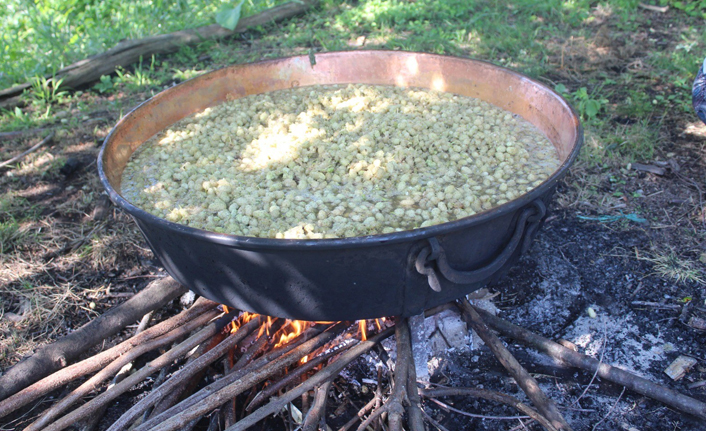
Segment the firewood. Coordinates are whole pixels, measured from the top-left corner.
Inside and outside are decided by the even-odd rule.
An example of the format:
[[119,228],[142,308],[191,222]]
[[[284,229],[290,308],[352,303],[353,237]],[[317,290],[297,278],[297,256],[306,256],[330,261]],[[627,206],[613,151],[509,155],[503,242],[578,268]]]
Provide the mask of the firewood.
[[247,389],[282,371],[313,351],[331,341],[349,325],[338,323],[330,329],[293,348],[288,344],[284,348],[275,350],[250,363],[248,366],[213,383],[162,414],[137,427],[134,431],[172,431],[178,429],[180,425],[192,419],[203,415],[243,392]]
[[66,336],[52,343],[40,348],[31,356],[9,369],[4,375],[0,376],[0,401],[35,382],[64,367],[94,346],[114,335],[130,324],[137,321],[148,312],[162,307],[188,290],[171,278],[167,277],[152,282],[140,292],[120,305],[112,309]]
[[[72,64],[56,72],[52,77],[56,83],[62,79],[62,87],[75,88],[96,81],[103,75],[114,73],[117,67],[125,67],[138,61],[141,57],[174,52],[185,45],[197,43],[211,39],[219,39],[245,32],[250,28],[289,18],[304,12],[317,3],[316,0],[298,0],[279,5],[255,15],[241,19],[235,29],[231,31],[217,24],[139,39],[122,41],[107,51]],[[21,94],[32,86],[31,81],[0,91],[0,108],[9,109],[19,105]]]
[[464,315],[468,318],[468,322],[476,333],[480,336],[498,360],[506,369],[516,381],[541,414],[549,420],[554,428],[558,430],[571,430],[571,428],[560,413],[555,403],[543,393],[536,381],[519,363],[509,351],[502,343],[495,334],[490,331],[481,317],[473,306],[465,298],[459,302]]
[[293,371],[289,372],[286,376],[274,382],[270,385],[266,387],[254,397],[252,401],[246,406],[246,411],[250,412],[263,404],[271,397],[284,388],[331,357],[344,351],[350,346],[348,345],[338,349],[318,356],[308,361]]
[[320,420],[325,419],[326,405],[329,390],[331,386],[331,381],[327,381],[318,386],[315,393],[314,401],[305,418],[302,425],[302,431],[316,431],[320,429],[325,429],[325,426],[320,428]]
[[110,430],[118,430],[127,429],[134,420],[141,416],[143,412],[163,398],[167,395],[178,389],[183,383],[212,363],[224,355],[238,343],[261,324],[260,319],[254,319],[244,325],[220,343],[214,348],[205,353],[197,359],[180,370],[162,385],[156,388],[146,397],[142,399],[125,413],[111,426]]
[[275,398],[269,403],[242,419],[226,431],[244,431],[270,415],[279,412],[284,407],[305,392],[310,390],[324,382],[332,380],[352,361],[371,350],[373,347],[393,333],[393,328],[387,328],[368,340],[362,341],[342,354],[327,366],[296,387],[281,396]]
[[490,314],[481,309],[474,309],[482,316],[487,325],[493,329],[568,365],[585,370],[592,373],[597,373],[598,377],[621,385],[632,391],[659,401],[675,409],[695,416],[706,421],[706,403],[699,401],[626,371],[601,362],[596,359],[574,351],[539,335]]
[[47,431],[60,431],[70,426],[77,421],[93,414],[103,406],[113,401],[132,387],[166,366],[186,355],[189,351],[214,335],[232,320],[232,314],[227,314],[220,319],[209,324],[198,332],[157,358],[151,361],[139,370],[108,391],[104,392],[84,405],[57,420],[42,430]]
[[160,348],[186,336],[191,332],[203,326],[219,314],[216,310],[204,314],[182,326],[175,329],[166,334],[148,342],[140,345],[121,356],[102,369],[92,377],[44,412],[45,413],[25,430],[28,431],[37,431],[43,428],[74,404],[98,388],[107,379],[121,371],[124,365],[130,363],[147,352]]

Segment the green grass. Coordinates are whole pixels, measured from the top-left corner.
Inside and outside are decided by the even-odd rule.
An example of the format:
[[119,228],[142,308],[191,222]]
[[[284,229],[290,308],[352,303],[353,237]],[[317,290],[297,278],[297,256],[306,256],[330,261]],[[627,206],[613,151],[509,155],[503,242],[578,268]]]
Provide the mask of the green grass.
[[[232,2],[224,0],[180,0],[174,1],[148,0],[121,1],[117,0],[6,0],[0,10],[0,62],[3,66],[0,75],[0,88],[5,88],[41,76],[54,74],[60,68],[91,55],[102,52],[124,39],[132,39],[215,23],[215,14],[221,7],[234,6]],[[243,16],[251,15],[283,1],[274,0],[246,0],[243,6]]]
[[[590,164],[623,164],[630,161],[650,161],[662,142],[659,138],[666,115],[692,117],[689,89],[706,47],[706,31],[696,17],[706,9],[703,0],[693,7],[679,6],[675,0],[662,1],[672,7],[666,17],[671,24],[653,22],[658,16],[637,6],[639,1],[621,0],[599,3],[587,0],[533,2],[529,0],[502,1],[480,0],[376,0],[350,1],[324,0],[308,14],[280,24],[263,26],[238,37],[251,40],[253,49],[244,49],[237,43],[206,41],[194,46],[185,46],[172,56],[143,58],[140,63],[104,77],[91,88],[98,95],[154,91],[174,81],[181,81],[213,67],[311,51],[358,49],[362,39],[366,48],[411,50],[479,58],[523,72],[560,91],[580,113],[591,145],[581,158]],[[69,63],[104,50],[120,40],[213,23],[217,9],[232,2],[195,0],[119,2],[115,0],[44,0],[29,8],[24,0],[9,0],[8,6],[0,12],[0,33],[5,43],[0,48],[0,59],[5,66],[0,77],[0,88],[28,79],[35,79],[34,88],[29,93],[30,109],[4,112],[0,117],[0,131],[34,127],[50,120],[58,105],[72,104],[71,95],[56,91],[50,79],[35,78]],[[248,15],[283,1],[277,0],[247,0],[242,15]],[[601,55],[601,48],[616,58],[612,69],[586,58]],[[666,46],[653,42],[664,39],[653,27],[671,34]],[[601,34],[609,40],[607,44],[597,40]]]

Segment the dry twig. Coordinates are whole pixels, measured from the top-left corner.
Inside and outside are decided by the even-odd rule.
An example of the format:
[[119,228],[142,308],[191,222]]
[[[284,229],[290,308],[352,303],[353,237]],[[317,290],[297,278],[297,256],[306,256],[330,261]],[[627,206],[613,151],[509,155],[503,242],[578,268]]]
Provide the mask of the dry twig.
[[313,403],[306,416],[302,425],[302,431],[315,431],[322,429],[325,431],[325,426],[319,426],[322,419],[325,420],[326,408],[326,404],[329,390],[331,386],[331,381],[327,381],[318,386],[316,390]]
[[378,343],[391,335],[393,331],[392,328],[388,328],[366,341],[362,341],[342,354],[337,359],[332,361],[329,365],[321,370],[293,389],[272,401],[244,418],[225,431],[243,431],[270,415],[281,411],[283,407],[297,398],[302,394],[325,382],[333,379],[351,362],[363,354],[367,353]]
[[52,141],[55,134],[52,130],[47,136],[38,143],[18,155],[15,156],[10,159],[0,163],[0,169],[6,166],[17,162],[23,158],[27,155],[47,144]]
[[137,427],[134,431],[170,431],[178,429],[185,422],[205,414],[238,395],[247,389],[282,371],[313,351],[329,342],[345,329],[346,324],[337,324],[330,329],[291,349],[292,342],[281,349],[276,349],[252,362],[247,366],[213,383],[160,415]]
[[[182,326],[175,329],[164,335],[140,345],[117,358],[111,363],[51,407],[38,419],[28,427],[25,431],[38,431],[47,425],[79,400],[97,389],[107,379],[121,371],[125,365],[132,362],[139,357],[148,352],[172,343],[186,336],[191,332],[199,328],[215,317],[218,313],[214,311],[204,314]],[[113,387],[120,383],[118,381]],[[113,388],[109,387],[108,391]]]
[[[432,398],[448,396],[470,396],[500,403],[510,406],[538,422],[549,431],[557,430],[549,420],[527,405],[521,402],[517,399],[509,395],[494,391],[476,388],[436,388],[434,389],[423,389],[419,392],[426,398]],[[518,419],[516,417],[502,419]]]
[[132,422],[142,415],[144,411],[151,407],[166,396],[176,390],[192,377],[227,353],[231,349],[257,327],[260,323],[260,319],[253,319],[231,334],[214,348],[205,353],[195,360],[177,372],[169,379],[161,385],[153,390],[149,395],[141,400],[121,416],[108,430],[115,431],[127,429]]
[[227,314],[207,326],[186,340],[149,363],[114,387],[100,395],[46,427],[44,431],[60,431],[70,426],[75,422],[93,414],[103,406],[111,402],[134,386],[161,369],[187,354],[189,351],[214,335],[232,320],[232,314]]
[[548,398],[540,388],[536,381],[519,363],[496,336],[490,331],[477,311],[467,300],[464,299],[459,302],[463,311],[474,331],[480,336],[496,357],[516,381],[541,414],[549,420],[554,428],[558,430],[571,430],[571,428],[565,420],[552,400]]

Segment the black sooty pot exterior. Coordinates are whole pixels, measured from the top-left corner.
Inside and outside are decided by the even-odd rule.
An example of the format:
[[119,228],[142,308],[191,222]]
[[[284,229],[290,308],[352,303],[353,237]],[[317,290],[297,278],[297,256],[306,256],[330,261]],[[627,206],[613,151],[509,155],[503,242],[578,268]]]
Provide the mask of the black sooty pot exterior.
[[[465,295],[501,277],[528,247],[543,221],[555,187],[577,155],[584,136],[577,115],[561,97],[547,87],[520,74],[482,61],[421,53],[390,51],[353,51],[318,54],[313,62],[307,55],[223,68],[168,89],[137,107],[117,124],[104,143],[98,160],[100,177],[114,203],[133,216],[150,246],[169,274],[185,286],[208,298],[239,309],[273,316],[304,320],[351,320],[389,316],[409,316]],[[227,100],[297,86],[357,83],[429,88],[479,98],[527,119],[548,136],[563,163],[543,184],[512,201],[473,216],[430,227],[394,233],[341,239],[295,240],[244,237],[210,232],[169,222],[137,208],[120,195],[121,174],[131,154],[152,135],[184,117]]]

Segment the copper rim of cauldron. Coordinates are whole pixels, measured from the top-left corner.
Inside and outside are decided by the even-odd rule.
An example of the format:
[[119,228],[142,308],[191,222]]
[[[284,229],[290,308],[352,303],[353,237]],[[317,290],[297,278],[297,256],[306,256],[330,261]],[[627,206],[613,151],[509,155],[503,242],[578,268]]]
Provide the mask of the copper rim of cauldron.
[[[510,69],[481,60],[469,59],[443,55],[404,51],[374,50],[359,50],[322,53],[316,55],[314,59],[322,59],[332,56],[350,56],[369,55],[384,59],[384,55],[410,55],[446,59],[461,60],[487,66],[495,70],[508,74],[542,88],[563,104],[563,108],[570,112],[574,120],[575,137],[571,150],[557,170],[548,178],[536,187],[513,200],[480,213],[452,221],[427,227],[384,234],[328,239],[280,239],[242,236],[213,232],[168,221],[152,214],[132,204],[117,192],[106,175],[104,159],[108,146],[120,129],[131,117],[139,116],[158,103],[164,103],[175,89],[202,80],[209,80],[225,70],[234,70],[296,60],[310,62],[310,56],[292,56],[221,68],[189,80],[163,91],[137,106],[122,118],[110,132],[105,140],[98,157],[98,166],[99,176],[111,199],[115,204],[137,218],[149,220],[168,230],[187,234],[220,244],[251,249],[312,249],[330,249],[363,247],[377,244],[402,242],[427,238],[448,233],[463,227],[474,226],[501,215],[514,211],[545,194],[548,189],[554,186],[577,157],[583,142],[583,129],[576,112],[562,96],[547,86]],[[318,85],[334,85],[327,83],[321,83]]]

